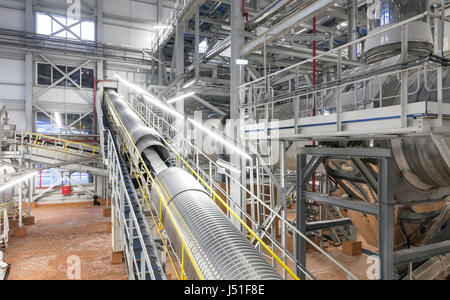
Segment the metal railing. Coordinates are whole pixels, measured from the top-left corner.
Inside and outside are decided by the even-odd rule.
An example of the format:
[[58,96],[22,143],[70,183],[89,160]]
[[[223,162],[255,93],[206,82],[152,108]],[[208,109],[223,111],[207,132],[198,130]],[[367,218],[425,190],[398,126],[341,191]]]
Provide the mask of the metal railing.
[[[146,249],[145,242],[135,213],[133,209],[133,204],[127,191],[127,188],[124,180],[122,167],[121,167],[114,141],[110,132],[108,132],[108,149],[107,153],[108,161],[108,172],[112,191],[111,194],[115,217],[119,224],[119,230],[121,237],[122,246],[126,255],[128,267],[128,274],[131,279],[146,280],[146,271],[148,270],[152,280],[155,280],[155,276],[150,258]],[[141,255],[138,259],[134,251],[134,246],[136,239],[136,235],[142,250]],[[125,207],[129,207],[129,215],[127,221],[125,214]],[[133,270],[139,270],[138,266],[140,266],[140,272],[133,272]]]
[[[133,168],[132,172],[137,179],[142,196],[150,212],[156,228],[160,236],[169,257],[170,261],[178,279],[182,280],[187,279],[184,271],[185,260],[189,259],[199,279],[204,279],[204,278],[197,265],[189,248],[188,248],[179,228],[172,213],[168,208],[168,202],[164,196],[152,174],[147,167],[145,162],[141,155],[130,134],[126,128],[111,102],[107,94],[105,92],[105,102],[112,116],[117,123],[123,130],[121,138],[125,140],[127,145],[132,145],[132,149],[127,149],[131,158],[135,158],[130,160],[132,164]],[[170,253],[172,252],[165,241],[164,229],[162,225],[163,209],[172,222],[173,226],[182,245],[182,259],[176,258],[181,266],[181,270],[178,272],[175,262]],[[156,207],[150,199],[151,192],[149,188],[153,186],[159,198],[159,207]],[[159,212],[157,217],[154,212]]]
[[[95,146],[84,143],[76,142],[42,134],[25,131],[22,131],[20,137],[20,144],[16,144],[16,146],[28,147],[35,149],[49,150],[55,152],[62,154],[72,155],[78,157],[94,157],[100,154],[101,149],[100,146]],[[16,151],[19,149],[16,147]],[[17,135],[16,138],[17,141]]]
[[[337,132],[343,131],[342,124],[342,117],[345,112],[364,110],[371,108],[382,108],[396,105],[400,106],[401,112],[399,127],[407,128],[408,104],[419,102],[436,102],[439,108],[437,116],[438,124],[442,124],[443,91],[450,89],[443,86],[443,68],[442,64],[432,62],[426,57],[409,61],[407,56],[408,42],[407,38],[408,24],[420,20],[430,14],[426,12],[406,20],[386,27],[375,33],[371,33],[364,37],[288,67],[240,86],[241,103],[240,108],[245,115],[249,115],[258,122],[268,118],[272,120],[294,120],[296,134],[299,127],[299,120],[303,118],[333,115],[336,120]],[[361,72],[356,76],[349,73],[343,76],[343,51],[349,47],[379,36],[400,27],[401,31],[401,46],[402,54],[395,63],[382,66],[381,71],[368,67],[371,72]],[[292,92],[263,98],[262,94],[272,94],[267,90],[272,80],[295,70],[299,76],[299,68],[314,61],[319,61],[323,58],[330,57],[330,55],[336,56],[337,73],[335,81],[321,84],[316,87],[309,87]],[[433,99],[425,97],[421,98],[421,88],[424,86]],[[429,78],[435,78],[435,82],[431,82]],[[311,119],[312,124],[318,122]],[[430,76],[433,72],[437,76]],[[285,106],[283,111],[281,106]]]
[[[264,250],[269,253],[268,258],[281,265],[294,279],[298,279],[297,275],[292,276],[291,270],[287,266],[287,262],[296,265],[296,260],[294,255],[281,246],[279,242],[269,235],[264,234],[265,229],[261,228],[262,222],[254,216],[250,216],[248,212],[233,202],[229,185],[233,184],[240,187],[241,193],[245,193],[249,196],[248,203],[252,202],[256,203],[258,211],[267,210],[272,216],[275,222],[279,222],[282,226],[286,226],[293,233],[292,238],[294,242],[297,237],[304,239],[332,262],[345,272],[351,278],[356,279],[358,278],[307,237],[299,231],[274,208],[261,199],[261,191],[256,196],[253,188],[249,189],[241,184],[238,180],[229,174],[225,174],[225,189],[214,180],[214,175],[218,174],[218,170],[223,168],[214,161],[183,136],[183,134],[166,120],[153,112],[150,106],[136,100],[134,108],[129,102],[128,104],[146,125],[155,129],[159,132],[161,138],[169,149],[174,153],[183,166],[189,170],[205,187],[210,193],[212,197],[225,207],[227,216],[232,219],[237,219],[249,233],[250,241],[256,243],[262,253]],[[169,137],[175,134],[182,143],[182,148],[186,150],[192,150],[190,155],[183,154],[176,150],[174,146],[162,136],[161,131]],[[312,275],[301,266],[297,265],[310,279],[314,279]],[[200,158],[206,161],[206,167],[202,168],[199,164]],[[261,236],[269,240],[271,247],[263,242]],[[274,253],[281,253],[284,259],[282,260]],[[252,229],[247,226],[248,221],[254,229]],[[224,198],[220,197],[218,193],[222,194]],[[266,165],[265,171],[269,171]],[[258,231],[260,235],[254,232]]]
[[170,11],[169,15],[165,21],[163,25],[167,25],[167,28],[158,29],[156,36],[152,41],[150,47],[150,51],[154,53],[156,52],[164,41],[171,36],[175,28],[179,18],[182,13],[186,7],[190,7],[190,5],[193,0],[176,0],[174,9]]

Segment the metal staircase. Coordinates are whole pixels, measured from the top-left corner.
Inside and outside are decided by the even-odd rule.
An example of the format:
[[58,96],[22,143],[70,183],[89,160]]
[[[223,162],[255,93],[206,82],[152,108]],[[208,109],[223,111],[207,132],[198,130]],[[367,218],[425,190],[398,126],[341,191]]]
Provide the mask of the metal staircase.
[[167,279],[158,254],[158,249],[149,227],[145,220],[146,216],[141,202],[135,189],[124,158],[120,153],[118,149],[117,140],[112,131],[109,130],[109,122],[105,116],[103,124],[104,126],[104,136],[102,146],[108,151],[103,151],[107,157],[110,182],[112,186],[112,202],[114,209],[114,216],[118,222],[117,227],[120,235],[120,239],[124,253],[128,274],[130,280],[165,280]]

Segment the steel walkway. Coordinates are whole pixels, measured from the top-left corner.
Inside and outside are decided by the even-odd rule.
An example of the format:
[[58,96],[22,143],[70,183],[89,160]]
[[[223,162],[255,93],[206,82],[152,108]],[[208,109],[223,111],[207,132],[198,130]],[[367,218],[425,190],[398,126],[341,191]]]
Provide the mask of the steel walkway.
[[108,159],[108,168],[113,191],[112,200],[115,207],[114,213],[119,221],[119,228],[129,279],[136,280],[167,280],[166,276],[157,252],[157,246],[149,228],[145,220],[145,216],[141,202],[134,187],[124,158],[120,153],[114,133],[109,130],[109,121],[104,113],[103,123],[104,127],[104,142],[102,146],[107,150],[105,154]]

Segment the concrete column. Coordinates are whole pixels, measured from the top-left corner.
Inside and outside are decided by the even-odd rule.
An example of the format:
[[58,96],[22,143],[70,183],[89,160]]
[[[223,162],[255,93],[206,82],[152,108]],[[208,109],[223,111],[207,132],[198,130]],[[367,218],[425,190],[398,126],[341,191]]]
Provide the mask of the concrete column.
[[99,42],[103,42],[104,40],[104,35],[103,20],[104,4],[104,0],[97,0],[97,41]]
[[200,63],[199,61],[200,57],[199,53],[200,35],[200,30],[199,25],[200,27],[199,11],[199,7],[197,7],[195,11],[195,54],[194,58],[195,64],[195,77],[198,78],[200,77]]
[[[230,75],[231,79],[230,84],[230,116],[232,121],[237,121],[241,119],[240,113],[238,108],[240,101],[239,86],[241,85],[243,78],[243,67],[235,62],[240,58],[240,48],[244,42],[244,23],[242,15],[242,3],[238,1],[231,1],[231,10],[230,14],[231,28],[230,34],[231,44]],[[231,184],[230,189],[231,196],[234,202],[235,206],[241,207],[245,207],[245,196],[241,191],[240,187],[236,184]],[[244,183],[246,163],[240,155],[233,154],[231,157],[231,164],[238,167],[242,170],[241,174],[236,175],[240,182]],[[240,144],[240,130],[238,122],[235,122],[234,133],[232,137]],[[238,221],[234,221],[237,227],[242,228]],[[235,211],[242,217],[238,210]]]
[[[356,0],[349,0],[347,1],[348,13],[348,30],[349,42],[354,41],[358,39],[358,1]],[[349,47],[349,59],[352,60],[358,60],[358,51],[357,46],[356,44]]]
[[[164,75],[164,70],[165,66],[164,61],[164,56],[163,49],[159,49],[158,58],[161,62],[158,62],[158,85],[162,86],[163,84],[164,86],[164,79],[163,81]],[[157,22],[158,24],[162,24],[164,23],[163,16],[163,0],[158,0],[157,3]]]
[[[175,48],[174,53],[175,51],[175,73],[177,78],[184,75],[185,70],[184,39],[185,28],[185,24],[184,20],[180,20],[176,27]],[[184,100],[176,101],[176,110],[180,113],[184,115]],[[184,83],[181,79],[177,86],[177,95],[181,95],[184,93],[183,88]],[[181,130],[186,129],[185,127],[184,120],[177,120],[177,127]]]
[[33,106],[33,73],[34,75],[33,68],[33,56],[31,52],[27,52],[25,62],[25,93],[26,97],[25,108],[26,130],[29,131],[34,132],[35,124],[34,125]]
[[26,31],[32,33],[34,32],[34,22],[33,13],[33,0],[26,0],[25,3],[25,8],[26,26]]

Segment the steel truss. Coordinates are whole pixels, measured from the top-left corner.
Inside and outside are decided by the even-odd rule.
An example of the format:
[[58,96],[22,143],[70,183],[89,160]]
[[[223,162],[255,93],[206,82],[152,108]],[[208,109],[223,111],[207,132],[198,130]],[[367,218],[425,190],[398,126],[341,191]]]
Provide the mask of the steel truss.
[[[450,245],[448,241],[400,251],[394,252],[394,210],[395,204],[394,199],[395,173],[393,159],[390,149],[372,148],[359,149],[337,148],[322,148],[312,147],[308,148],[301,148],[297,160],[297,229],[305,235],[309,227],[306,221],[306,201],[311,201],[376,216],[379,222],[378,229],[378,244],[380,264],[380,280],[392,280],[394,276],[394,265],[403,264],[422,260],[450,252]],[[378,163],[378,178],[371,178],[364,176],[367,184],[372,185],[377,192],[376,204],[371,204],[358,200],[333,197],[328,194],[312,193],[306,190],[307,185],[321,163],[327,158],[350,159],[354,161],[361,159],[376,159]],[[296,239],[296,258],[300,265],[306,266],[306,245],[304,240]],[[367,174],[367,170],[360,163],[354,163],[355,167],[363,174]],[[307,164],[307,157],[311,158]]]

